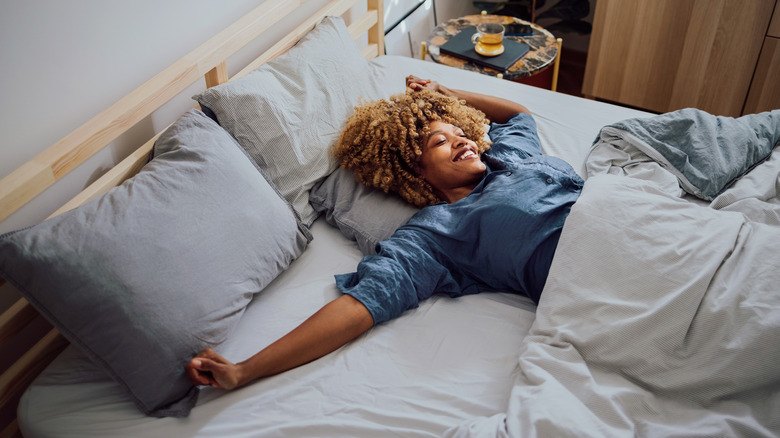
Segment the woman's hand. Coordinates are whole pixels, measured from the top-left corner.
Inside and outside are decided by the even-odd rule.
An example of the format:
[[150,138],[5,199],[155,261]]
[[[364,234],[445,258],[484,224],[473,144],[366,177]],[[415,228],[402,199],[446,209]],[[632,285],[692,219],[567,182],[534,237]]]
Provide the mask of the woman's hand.
[[191,382],[195,385],[206,385],[218,388],[230,390],[236,388],[240,383],[240,370],[239,366],[230,362],[209,348],[202,351],[190,361],[185,367],[185,371]]
[[440,92],[444,92],[444,87],[437,82],[429,79],[422,79],[413,75],[406,76],[406,86],[414,91],[417,91],[425,89],[430,89],[434,91]]
[[334,351],[362,334],[374,325],[373,317],[365,305],[349,295],[342,295],[324,306],[304,322],[281,338],[244,361],[234,364],[210,349],[203,350],[185,365],[185,373],[194,385],[207,385],[228,390],[248,384],[256,379],[275,375],[312,361]]
[[505,123],[513,115],[519,113],[531,113],[528,109],[519,103],[495,96],[487,95],[479,93],[456,89],[451,89],[429,79],[422,79],[412,75],[406,76],[406,83],[407,87],[414,91],[426,89],[430,89],[460,100],[465,100],[468,105],[483,112],[490,121],[497,123]]

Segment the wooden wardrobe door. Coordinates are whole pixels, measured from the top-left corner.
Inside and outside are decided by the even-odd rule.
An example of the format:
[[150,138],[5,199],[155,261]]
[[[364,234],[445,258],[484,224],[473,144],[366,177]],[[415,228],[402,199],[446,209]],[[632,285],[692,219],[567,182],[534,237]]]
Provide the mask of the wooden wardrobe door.
[[776,109],[780,109],[780,38],[767,37],[762,50],[744,109],[745,114],[762,112]]
[[596,5],[594,23],[583,87],[584,95],[660,112],[670,111],[686,107],[696,107],[720,115],[739,116],[742,110],[774,6],[776,0],[599,0]]

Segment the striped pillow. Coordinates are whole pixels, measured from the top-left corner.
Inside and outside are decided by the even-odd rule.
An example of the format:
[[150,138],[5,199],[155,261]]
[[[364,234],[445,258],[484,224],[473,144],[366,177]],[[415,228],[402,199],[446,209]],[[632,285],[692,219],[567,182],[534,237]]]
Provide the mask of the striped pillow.
[[309,191],[313,185],[336,169],[337,165],[329,150],[336,141],[348,117],[361,98],[371,100],[383,97],[380,88],[341,18],[327,17],[293,48],[244,77],[209,89],[194,97],[202,106],[211,110],[220,124],[233,135],[270,180],[293,207],[305,225],[311,225],[318,214],[309,204]]

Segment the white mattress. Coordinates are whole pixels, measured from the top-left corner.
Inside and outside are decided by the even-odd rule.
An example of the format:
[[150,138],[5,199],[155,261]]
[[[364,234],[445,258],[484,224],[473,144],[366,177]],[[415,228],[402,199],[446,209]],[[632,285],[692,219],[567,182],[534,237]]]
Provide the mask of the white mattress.
[[[518,295],[488,293],[460,298],[434,297],[397,319],[379,326],[337,351],[308,365],[230,392],[204,388],[196,408],[187,419],[145,417],[108,377],[71,346],[26,391],[17,412],[24,437],[77,437],[118,436],[181,437],[250,436],[254,437],[437,436],[463,421],[505,412],[516,368],[519,346],[534,320],[534,307],[530,300]],[[389,93],[402,91],[406,74],[432,78],[449,86],[498,95],[521,102],[534,113],[545,152],[567,160],[580,172],[589,147],[602,126],[628,117],[647,116],[641,112],[543,90],[410,58],[385,56],[374,61],[377,74],[384,78]],[[233,361],[244,359],[280,337],[339,294],[332,275],[353,271],[361,256],[356,246],[319,218],[312,230],[315,239],[305,253],[252,302],[234,332],[219,351]]]

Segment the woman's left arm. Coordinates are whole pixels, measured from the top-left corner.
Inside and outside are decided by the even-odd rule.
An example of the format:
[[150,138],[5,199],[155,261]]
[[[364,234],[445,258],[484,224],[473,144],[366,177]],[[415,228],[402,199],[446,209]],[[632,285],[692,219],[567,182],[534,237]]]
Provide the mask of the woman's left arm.
[[491,122],[500,123],[505,123],[512,116],[518,113],[531,113],[526,107],[516,102],[495,96],[462,90],[452,89],[429,79],[422,79],[411,75],[406,77],[406,83],[407,87],[413,90],[431,89],[441,93],[461,100],[465,100],[467,104],[483,112]]

